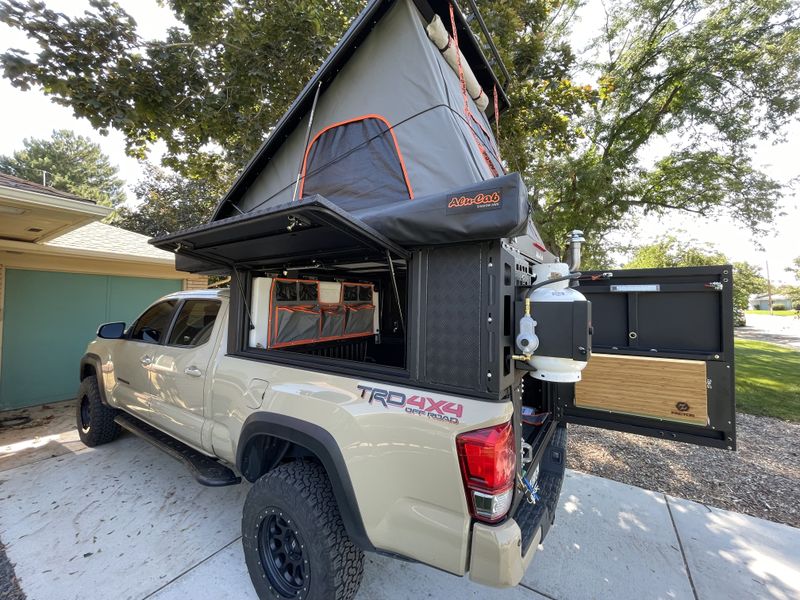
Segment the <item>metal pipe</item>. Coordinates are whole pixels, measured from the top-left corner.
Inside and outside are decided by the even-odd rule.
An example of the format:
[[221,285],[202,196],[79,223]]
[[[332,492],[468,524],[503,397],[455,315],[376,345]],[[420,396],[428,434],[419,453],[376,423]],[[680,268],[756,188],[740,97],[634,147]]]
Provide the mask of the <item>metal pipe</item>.
[[581,249],[582,245],[585,241],[582,230],[574,230],[569,233],[567,239],[568,246],[567,253],[567,264],[570,272],[575,272],[580,268],[581,262]]
[[401,299],[397,283],[395,271],[391,255],[387,249],[386,253],[391,276],[392,283],[396,300],[398,305],[398,311],[401,327],[404,333],[406,332],[401,301]]
[[493,41],[488,28],[482,17],[475,0],[469,0],[470,7],[485,37],[496,63],[500,69],[505,79],[504,85],[500,87],[506,89],[511,81],[511,77]]
[[322,84],[321,80],[317,87],[310,113],[306,136],[305,144],[303,150],[303,155],[300,164],[292,197],[292,201],[296,200],[299,185],[305,160],[305,153],[307,152],[312,130],[315,113]]

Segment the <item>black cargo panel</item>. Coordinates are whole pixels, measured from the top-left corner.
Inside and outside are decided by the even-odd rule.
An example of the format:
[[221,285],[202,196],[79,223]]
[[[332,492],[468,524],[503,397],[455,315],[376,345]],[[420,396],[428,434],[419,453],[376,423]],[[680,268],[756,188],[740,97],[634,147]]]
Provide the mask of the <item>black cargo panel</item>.
[[388,253],[396,257],[407,258],[410,254],[369,226],[320,196],[314,196],[301,201],[282,204],[217,221],[151,240],[152,244],[161,249],[175,253],[178,268],[190,269],[194,272],[230,272],[236,269],[263,268],[274,266],[285,268],[297,265],[306,265],[311,261],[335,263],[343,259],[353,260],[354,255],[365,261],[369,259],[385,260]]
[[566,421],[710,446],[732,449],[736,446],[732,286],[732,266],[718,266],[659,269],[620,270],[611,272],[611,278],[603,278],[601,272],[585,273],[578,288],[592,304],[592,355],[574,394],[563,394],[561,410]]

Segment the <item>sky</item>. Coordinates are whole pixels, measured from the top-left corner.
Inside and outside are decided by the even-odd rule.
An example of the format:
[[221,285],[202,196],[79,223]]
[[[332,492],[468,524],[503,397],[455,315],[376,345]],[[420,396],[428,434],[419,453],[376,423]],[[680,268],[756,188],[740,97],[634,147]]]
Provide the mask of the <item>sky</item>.
[[[733,261],[747,261],[759,266],[763,272],[768,262],[771,277],[774,282],[792,283],[792,277],[784,270],[800,252],[800,192],[790,190],[781,207],[784,216],[779,217],[768,234],[756,239],[744,228],[729,218],[703,219],[690,215],[673,213],[662,217],[644,217],[633,235],[635,244],[651,242],[668,233],[690,238],[723,252]],[[25,137],[48,138],[54,129],[68,128],[95,141],[119,168],[121,176],[131,187],[142,175],[142,167],[136,160],[126,156],[123,135],[113,130],[105,137],[94,130],[87,120],[74,117],[71,109],[55,104],[39,90],[21,91],[13,87],[4,79],[0,80],[0,154],[9,154],[21,148]],[[787,182],[800,175],[800,123],[795,122],[787,133],[788,142],[776,145],[769,141],[757,144],[753,162],[779,181]],[[136,19],[142,38],[151,39],[163,37],[167,28],[178,24],[170,10],[158,5],[156,0],[118,0],[122,7]],[[589,0],[578,12],[571,39],[574,47],[579,50],[600,31],[598,27],[604,22],[602,0]],[[0,24],[0,51],[10,48],[35,49],[22,33]],[[88,0],[46,0],[48,7],[70,15],[79,14],[88,7]],[[164,150],[157,144],[150,152],[150,158],[157,161]],[[630,242],[628,233],[611,235],[613,241]],[[652,147],[653,157],[657,157],[664,148]],[[134,203],[133,195],[129,192],[129,202]]]
[[[0,77],[0,154],[9,154],[22,148],[24,138],[49,138],[53,130],[67,128],[98,143],[114,164],[119,167],[121,176],[131,187],[144,172],[138,160],[126,156],[124,135],[112,129],[107,136],[100,135],[86,119],[73,117],[72,109],[54,103],[42,91],[34,89],[24,92],[14,87],[4,78]],[[136,20],[140,34],[146,39],[163,38],[168,27],[180,25],[170,9],[158,5],[156,0],[118,0],[120,5]],[[34,52],[38,47],[26,38],[23,33],[0,23],[0,52],[12,47]],[[72,16],[79,15],[90,6],[88,0],[47,0],[46,5],[53,10]],[[155,146],[149,154],[156,162],[163,152],[163,147]],[[128,189],[129,203],[134,201],[133,195]]]

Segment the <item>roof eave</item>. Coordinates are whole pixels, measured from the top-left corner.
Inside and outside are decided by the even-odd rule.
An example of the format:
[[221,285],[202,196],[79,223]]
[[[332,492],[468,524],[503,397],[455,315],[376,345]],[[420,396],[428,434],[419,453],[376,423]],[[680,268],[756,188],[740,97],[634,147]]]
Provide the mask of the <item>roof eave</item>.
[[95,204],[85,200],[73,199],[7,186],[0,184],[0,197],[16,201],[31,203],[42,207],[59,209],[77,213],[81,213],[101,219],[109,215],[113,212],[113,208]]
[[9,251],[15,253],[27,253],[41,255],[72,257],[78,257],[129,263],[145,264],[174,267],[174,257],[170,256],[158,257],[135,255],[123,253],[100,251],[89,249],[67,247],[50,244],[43,244],[0,239],[0,251]]

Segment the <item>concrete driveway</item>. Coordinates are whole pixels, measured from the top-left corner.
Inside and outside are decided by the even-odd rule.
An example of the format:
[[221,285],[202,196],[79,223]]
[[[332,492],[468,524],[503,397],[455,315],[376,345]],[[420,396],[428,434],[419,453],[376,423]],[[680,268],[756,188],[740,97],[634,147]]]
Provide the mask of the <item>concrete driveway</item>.
[[736,327],[735,332],[736,337],[761,341],[769,342],[790,347],[800,351],[800,319],[796,319],[790,316],[781,316],[754,314],[746,314],[746,327]]
[[[0,428],[0,535],[28,600],[185,599],[255,599],[244,564],[239,533],[241,509],[248,487],[206,488],[196,484],[179,463],[130,434],[111,444],[94,450],[75,446],[69,431],[55,432],[53,423],[66,425],[66,409],[55,408],[63,414],[28,432],[28,439],[14,441],[16,460],[10,463],[6,434]],[[633,599],[800,598],[800,530],[575,472],[568,472],[556,525],[517,589],[495,591],[420,565],[369,555],[359,600],[384,600],[430,598],[571,599],[598,598]]]

